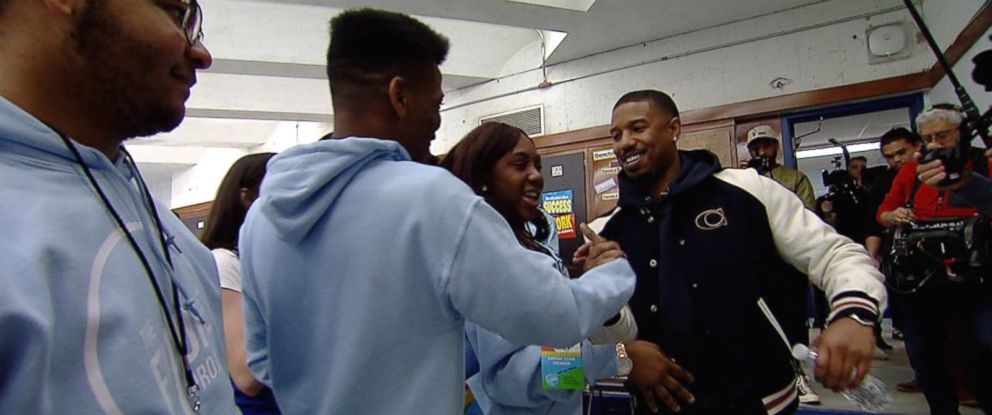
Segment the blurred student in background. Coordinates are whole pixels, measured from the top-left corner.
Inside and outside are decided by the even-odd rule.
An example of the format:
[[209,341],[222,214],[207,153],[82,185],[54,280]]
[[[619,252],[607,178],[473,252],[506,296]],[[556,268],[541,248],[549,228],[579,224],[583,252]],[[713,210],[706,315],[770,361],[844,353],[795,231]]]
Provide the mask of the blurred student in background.
[[258,196],[259,189],[266,170],[266,163],[276,153],[259,153],[244,156],[234,163],[223,179],[213,203],[201,241],[211,250],[216,261],[220,280],[223,322],[229,374],[234,387],[235,402],[244,414],[280,414],[271,390],[256,379],[247,368],[244,346],[244,331],[238,245],[238,234],[248,209]]

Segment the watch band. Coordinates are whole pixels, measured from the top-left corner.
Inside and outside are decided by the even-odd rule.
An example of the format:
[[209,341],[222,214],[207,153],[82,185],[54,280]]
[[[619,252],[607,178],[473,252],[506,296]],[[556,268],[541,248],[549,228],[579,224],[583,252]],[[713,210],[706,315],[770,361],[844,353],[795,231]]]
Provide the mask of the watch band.
[[633,363],[627,354],[625,346],[623,342],[617,342],[615,345],[615,356],[617,367],[617,375],[621,377],[627,376],[633,368]]
[[847,316],[863,326],[875,328],[875,322],[870,320],[865,319],[857,314],[853,313],[848,315]]

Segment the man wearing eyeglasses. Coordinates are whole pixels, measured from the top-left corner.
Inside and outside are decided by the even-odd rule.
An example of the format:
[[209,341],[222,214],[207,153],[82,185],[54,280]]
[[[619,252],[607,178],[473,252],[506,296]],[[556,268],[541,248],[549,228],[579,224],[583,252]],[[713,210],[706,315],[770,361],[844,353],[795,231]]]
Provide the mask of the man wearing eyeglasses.
[[[954,276],[949,264],[944,261],[945,269],[938,269],[936,277],[930,279],[914,292],[905,294],[893,293],[893,302],[899,303],[902,316],[902,329],[910,362],[920,388],[925,396],[933,414],[958,414],[959,401],[947,359],[948,321],[961,320],[967,331],[966,359],[975,396],[986,413],[992,413],[992,286],[988,281],[982,282],[970,282]],[[918,173],[918,161],[910,160],[903,164],[893,182],[892,187],[879,207],[876,218],[883,227],[910,226],[915,222],[931,219],[971,217],[977,213],[976,208],[947,188],[938,188],[925,184],[922,180],[932,180],[930,172]],[[962,138],[961,125],[964,117],[958,108],[948,104],[939,104],[920,114],[915,120],[924,144],[931,150],[957,146]],[[967,154],[966,173],[987,177],[992,166],[983,152],[972,148]]]
[[211,65],[211,56],[200,42],[200,7],[194,0],[0,0],[0,379],[0,414],[236,414],[225,362],[216,269],[210,254],[164,205],[154,200],[122,143],[128,139],[172,130],[181,122],[196,72]]
[[[877,221],[886,228],[909,223],[915,220],[939,217],[948,217],[969,216],[975,213],[974,209],[960,201],[945,189],[940,191],[929,186],[914,186],[919,181],[915,172],[918,164],[916,161],[908,161],[900,168],[900,172],[893,181],[892,187],[877,211]],[[963,116],[959,109],[949,104],[936,104],[933,108],[918,115],[916,122],[924,145],[929,149],[951,148],[958,145],[961,136],[960,125],[963,120]],[[969,171],[988,177],[989,161],[981,151],[972,148],[966,167]],[[904,207],[913,193],[912,208]],[[919,187],[914,193],[913,187]]]

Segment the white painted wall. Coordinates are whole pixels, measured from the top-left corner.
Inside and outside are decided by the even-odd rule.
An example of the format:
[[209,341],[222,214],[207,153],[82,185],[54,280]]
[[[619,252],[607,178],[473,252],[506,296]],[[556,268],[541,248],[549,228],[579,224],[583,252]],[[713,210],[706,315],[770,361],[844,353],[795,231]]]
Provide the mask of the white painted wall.
[[[536,105],[544,105],[546,133],[557,133],[607,124],[614,101],[630,90],[653,88],[671,93],[683,111],[869,81],[928,70],[936,60],[920,38],[910,58],[869,66],[864,36],[868,27],[898,21],[912,22],[909,13],[884,0],[835,0],[560,63],[547,68],[548,79],[554,84],[548,89],[536,88],[543,78],[540,68],[527,62],[539,62],[539,44],[533,43],[500,69],[500,79],[446,93],[441,128],[431,148],[435,154],[444,153],[477,124],[480,117]],[[218,152],[206,151],[195,167],[174,176],[170,200],[173,208],[212,200],[220,181],[232,162],[247,152],[236,151]],[[984,2],[980,0],[927,0],[923,5],[923,14],[939,43],[946,48]],[[329,124],[301,123],[299,133],[289,123],[275,130],[267,145],[249,151],[279,151],[295,144],[313,141],[332,129]],[[970,81],[970,56],[990,46],[985,38],[958,66],[969,68],[961,77]],[[989,98],[972,85],[969,90],[984,109],[989,106]],[[777,77],[789,78],[790,83],[779,90],[768,86]],[[859,18],[842,18],[841,10],[857,10]],[[933,101],[947,88],[940,85],[930,95]]]
[[151,194],[154,195],[157,200],[164,205],[172,208],[177,207],[172,204],[172,188],[173,182],[171,179],[163,177],[158,179],[152,179],[146,176],[146,184]]
[[[856,0],[838,0],[818,4],[587,57],[547,68],[548,78],[554,85],[546,90],[535,87],[542,79],[540,69],[535,69],[448,93],[442,126],[432,147],[434,154],[444,153],[477,124],[480,117],[535,105],[545,105],[546,133],[557,133],[606,124],[613,104],[623,93],[638,89],[660,89],[672,94],[682,111],[880,79],[928,70],[935,60],[920,38],[911,56],[905,60],[869,65],[864,36],[870,26],[899,21],[912,22],[908,12],[900,8],[893,9],[891,2]],[[982,4],[977,0],[929,0],[923,4],[923,14],[939,42],[945,46],[951,42]],[[778,77],[788,78],[792,82],[780,89],[771,88],[768,83]],[[842,19],[841,10],[858,10],[860,18]]]
[[172,208],[188,206],[208,201],[213,200],[220,183],[229,168],[237,159],[246,154],[245,151],[230,149],[215,149],[204,150],[199,163],[187,170],[174,175],[172,181],[171,204]]
[[274,129],[271,136],[265,144],[245,150],[214,148],[203,151],[196,165],[186,170],[173,174],[170,186],[148,184],[154,195],[172,208],[188,206],[213,200],[224,176],[237,159],[247,154],[265,152],[280,152],[292,146],[316,141],[331,130],[332,126],[327,123],[299,122],[280,122]]
[[[984,113],[992,106],[992,93],[986,92],[984,88],[972,80],[971,73],[974,68],[973,57],[981,52],[992,49],[992,41],[988,40],[992,32],[991,28],[963,57],[954,67],[954,72],[958,80],[964,87],[979,110]],[[945,76],[935,87],[930,90],[926,97],[927,104],[950,102],[958,104],[959,101],[948,78]]]

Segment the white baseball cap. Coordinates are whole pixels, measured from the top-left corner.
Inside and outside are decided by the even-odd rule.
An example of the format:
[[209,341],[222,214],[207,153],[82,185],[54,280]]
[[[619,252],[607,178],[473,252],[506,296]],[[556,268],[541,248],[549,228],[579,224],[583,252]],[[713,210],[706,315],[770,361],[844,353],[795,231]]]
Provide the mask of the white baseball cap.
[[748,132],[746,145],[749,146],[755,141],[761,139],[769,139],[773,140],[778,141],[780,140],[780,136],[771,126],[767,125],[760,125],[753,128]]

